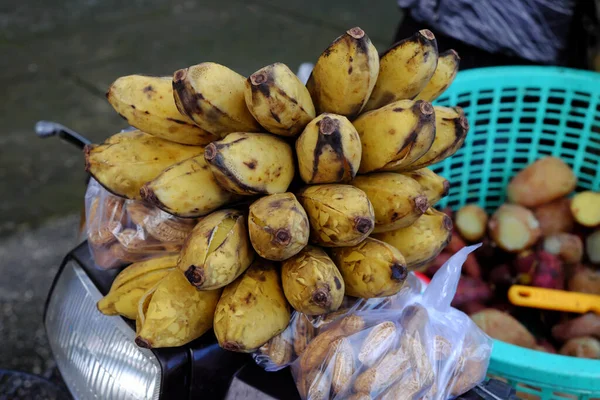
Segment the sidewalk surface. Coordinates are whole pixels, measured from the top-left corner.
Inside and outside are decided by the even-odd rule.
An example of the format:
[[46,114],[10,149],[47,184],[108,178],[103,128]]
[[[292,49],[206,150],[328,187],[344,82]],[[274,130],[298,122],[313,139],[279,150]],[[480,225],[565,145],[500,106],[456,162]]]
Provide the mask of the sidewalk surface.
[[77,217],[83,202],[84,182],[83,159],[79,151],[54,139],[36,139],[32,130],[36,121],[42,119],[54,120],[72,128],[97,142],[125,127],[125,123],[107,103],[104,94],[110,83],[120,76],[135,73],[171,75],[174,70],[205,61],[219,62],[245,75],[273,62],[285,62],[293,71],[303,62],[313,62],[330,42],[350,27],[361,25],[381,52],[390,44],[401,15],[394,0],[326,0],[289,1],[265,0],[178,1],[174,0],[2,0],[0,8],[0,84],[3,94],[0,99],[0,249],[0,337],[4,340],[0,349],[0,369],[15,369],[51,377],[56,375],[41,321],[44,302],[50,283],[63,255],[76,244]]

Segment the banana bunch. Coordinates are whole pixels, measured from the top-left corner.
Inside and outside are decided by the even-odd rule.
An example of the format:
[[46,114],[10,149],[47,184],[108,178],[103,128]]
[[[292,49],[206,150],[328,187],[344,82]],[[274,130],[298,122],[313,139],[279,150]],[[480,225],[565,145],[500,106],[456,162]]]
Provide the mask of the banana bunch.
[[137,130],[113,135],[102,144],[85,147],[86,169],[106,189],[143,207],[183,218],[201,218],[186,236],[180,255],[159,257],[130,265],[117,276],[109,293],[97,305],[102,313],[136,319],[137,344],[144,347],[168,347],[186,344],[213,327],[219,344],[228,350],[254,352],[287,327],[292,309],[311,316],[337,311],[345,295],[367,298],[395,295],[402,287],[409,271],[421,268],[445,247],[450,237],[451,221],[432,207],[449,192],[449,182],[427,168],[453,155],[463,145],[469,126],[463,110],[430,104],[454,81],[460,59],[453,49],[439,55],[434,34],[425,29],[396,44],[380,56],[365,31],[355,26],[336,39],[319,56],[306,87],[284,63],[273,63],[245,77],[221,64],[206,62],[176,71],[171,78],[134,75],[118,78],[106,93],[110,104]]

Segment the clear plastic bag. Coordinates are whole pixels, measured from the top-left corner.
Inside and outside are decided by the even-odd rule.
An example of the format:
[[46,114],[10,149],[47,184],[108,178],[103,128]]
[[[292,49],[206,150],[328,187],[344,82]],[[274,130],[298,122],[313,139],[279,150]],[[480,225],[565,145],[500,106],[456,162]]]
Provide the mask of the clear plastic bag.
[[466,256],[478,246],[472,246],[459,251],[439,271],[424,291],[419,280],[412,274],[399,294],[386,298],[349,300],[339,311],[324,316],[309,317],[296,312],[288,328],[261,348],[255,356],[255,361],[268,370],[275,370],[290,365],[300,394],[303,399],[371,399],[445,399],[457,396],[469,390],[485,378],[492,347],[492,340],[474,324],[468,316],[450,306]]
[[140,201],[129,200],[113,195],[105,189],[94,179],[90,179],[85,197],[86,229],[90,250],[98,267],[108,269],[170,253],[176,254],[180,251],[185,238],[195,225],[197,220],[178,218]]

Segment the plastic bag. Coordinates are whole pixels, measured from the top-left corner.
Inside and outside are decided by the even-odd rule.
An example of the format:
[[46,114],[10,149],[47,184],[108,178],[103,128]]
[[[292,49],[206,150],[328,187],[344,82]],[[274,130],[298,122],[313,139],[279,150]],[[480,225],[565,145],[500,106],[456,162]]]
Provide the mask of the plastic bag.
[[411,16],[417,21],[426,23],[432,27],[435,32],[440,32],[461,41],[492,53],[501,53],[519,56],[526,59],[542,63],[555,64],[567,45],[569,29],[574,12],[575,0],[476,0],[398,0],[398,5],[403,8],[410,8]]
[[457,396],[469,390],[484,379],[492,349],[492,340],[476,326],[467,315],[450,306],[466,256],[478,246],[470,246],[455,254],[437,273],[424,291],[421,281],[411,273],[400,293],[387,298],[367,299],[347,299],[342,309],[327,315],[312,318],[297,312],[284,332],[270,341],[254,355],[256,362],[268,370],[276,370],[289,365],[302,399],[348,398],[413,399],[444,399]]
[[130,263],[140,261],[160,255],[175,254],[180,251],[185,238],[195,225],[197,220],[178,218],[140,201],[129,200],[113,195],[105,189],[94,179],[90,179],[85,196],[86,230],[91,253],[97,266],[105,269],[114,268]]

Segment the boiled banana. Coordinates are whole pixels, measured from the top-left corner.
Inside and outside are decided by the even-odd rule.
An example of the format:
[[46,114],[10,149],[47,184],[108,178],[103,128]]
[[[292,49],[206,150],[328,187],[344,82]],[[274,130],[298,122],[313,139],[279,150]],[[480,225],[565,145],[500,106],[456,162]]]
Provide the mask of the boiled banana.
[[325,112],[339,114],[352,118],[359,114],[365,105],[376,83],[379,70],[379,59],[377,51],[364,31],[359,26],[350,29],[338,38],[321,54],[314,67],[311,75],[306,85],[312,97],[318,115]]
[[287,259],[295,255],[307,245],[309,237],[309,222],[305,211],[292,193],[283,193],[266,196],[254,202],[249,209],[248,226],[251,243],[258,255],[269,260],[279,261]]
[[203,218],[194,228],[184,243],[178,263],[178,267],[192,285],[201,290],[209,290],[223,287],[234,280],[247,269],[254,259],[254,253],[249,242],[246,222],[244,214],[238,210],[224,209],[213,213]]
[[172,81],[171,77],[154,77],[139,75],[129,75],[117,79],[110,87],[106,95],[109,102],[118,114],[127,120],[129,124],[147,133],[178,143],[193,145],[203,145],[218,139],[219,137],[204,130],[195,124],[193,120],[181,114],[176,107],[173,95]]
[[344,280],[345,284],[346,295],[362,298],[369,298],[390,296],[398,293],[403,286],[408,274],[405,257],[394,247],[384,242],[372,238],[369,238],[355,246],[331,249],[332,259],[339,269]]
[[353,123],[360,137],[363,151],[359,170],[360,174],[382,170],[395,170],[400,169],[415,162],[429,150],[436,136],[435,127],[435,115],[434,108],[430,103],[422,101],[400,100],[373,111],[362,114]]
[[174,269],[154,287],[143,295],[138,304],[138,313],[136,321],[136,337],[135,342],[139,347],[151,348],[174,347],[184,345],[201,336],[212,327],[215,309],[222,290],[199,291],[189,284],[180,270]]
[[269,132],[283,136],[296,136],[315,116],[315,109],[309,92],[299,79],[285,64],[275,63],[259,70],[250,76],[245,83],[245,99],[247,107],[256,120]]
[[453,155],[462,147],[469,129],[469,124],[464,114],[463,110],[459,107],[451,108],[447,107],[435,106],[436,133],[434,141],[430,149],[420,158],[413,163],[402,168],[409,170],[424,168],[430,165],[438,163]]
[[366,194],[361,190],[350,185],[332,184],[306,186],[297,195],[299,201],[306,211],[309,218],[311,232],[310,239],[313,243],[326,247],[350,246],[358,243],[365,239],[372,231],[374,227],[374,210]]
[[292,149],[284,140],[274,135],[258,133],[247,133],[239,132],[227,135],[224,139],[212,143],[206,147],[204,156],[218,183],[228,191],[242,195],[282,193],[286,191],[294,176],[295,166]]
[[429,203],[427,198],[418,182],[411,178],[397,173],[375,173],[359,176],[351,182],[352,184],[365,192],[374,209],[375,215],[375,227],[373,232],[383,232],[402,228],[410,225],[416,221],[429,207]]
[[91,174],[95,179],[111,193],[131,199],[141,199],[140,190],[143,184],[154,179],[166,168],[183,160],[202,154],[203,148],[199,146],[189,146],[176,143],[139,131],[130,131],[114,135],[102,144],[98,145],[86,145],[84,149],[85,157],[85,170]]
[[100,300],[97,305],[99,311],[107,315],[120,315],[135,320],[137,316],[139,299],[151,288],[155,285],[171,271],[176,268],[178,255],[170,256],[160,257],[132,264],[119,273],[113,282],[109,293]]
[[300,175],[303,181],[308,184],[323,183],[349,182],[356,174],[360,165],[362,150],[360,139],[356,130],[350,121],[344,116],[333,114],[323,113],[308,124],[297,140],[295,145]]
[[434,73],[429,82],[421,92],[417,96],[414,100],[422,100],[431,102],[438,98],[451,84],[454,80],[459,69],[460,58],[457,52],[451,49],[443,53],[439,54],[438,63]]
[[291,314],[281,286],[281,282],[277,266],[269,261],[258,259],[246,272],[235,281],[226,287],[218,303],[214,317],[214,331],[220,346],[228,350],[242,352],[253,352],[269,340],[283,331],[289,323]]
[[401,174],[416,180],[419,184],[428,200],[430,207],[434,206],[444,197],[448,195],[450,187],[450,182],[427,168],[423,168],[421,169],[404,172]]
[[364,111],[376,109],[396,101],[415,98],[426,86],[435,72],[438,62],[438,53],[437,44],[434,34],[425,28],[410,37],[395,44],[381,56],[380,61],[379,75],[376,84],[366,105]]
[[204,158],[204,153],[173,165],[166,169],[153,180],[145,184],[141,189],[141,196],[143,200],[173,215],[181,217],[197,217],[205,215],[235,200],[236,196],[232,193],[225,190],[219,185]]
[[344,281],[337,267],[325,252],[320,247],[308,246],[296,255],[283,262],[281,272],[283,289],[287,300],[295,310],[307,315],[319,315],[335,311],[339,308],[344,297]]
[[211,62],[207,62],[176,71],[174,74],[172,83],[175,102],[181,114],[186,115],[203,129],[216,135],[223,136],[232,132],[258,132],[262,129],[247,108],[244,96],[245,84],[245,78],[234,71],[222,65]]
[[432,208],[431,208],[414,223],[408,227],[388,232],[374,234],[373,237],[389,244],[397,248],[405,258],[407,265],[410,270],[416,270],[423,266],[433,259],[446,247],[450,240],[453,226],[451,218],[445,214]]

